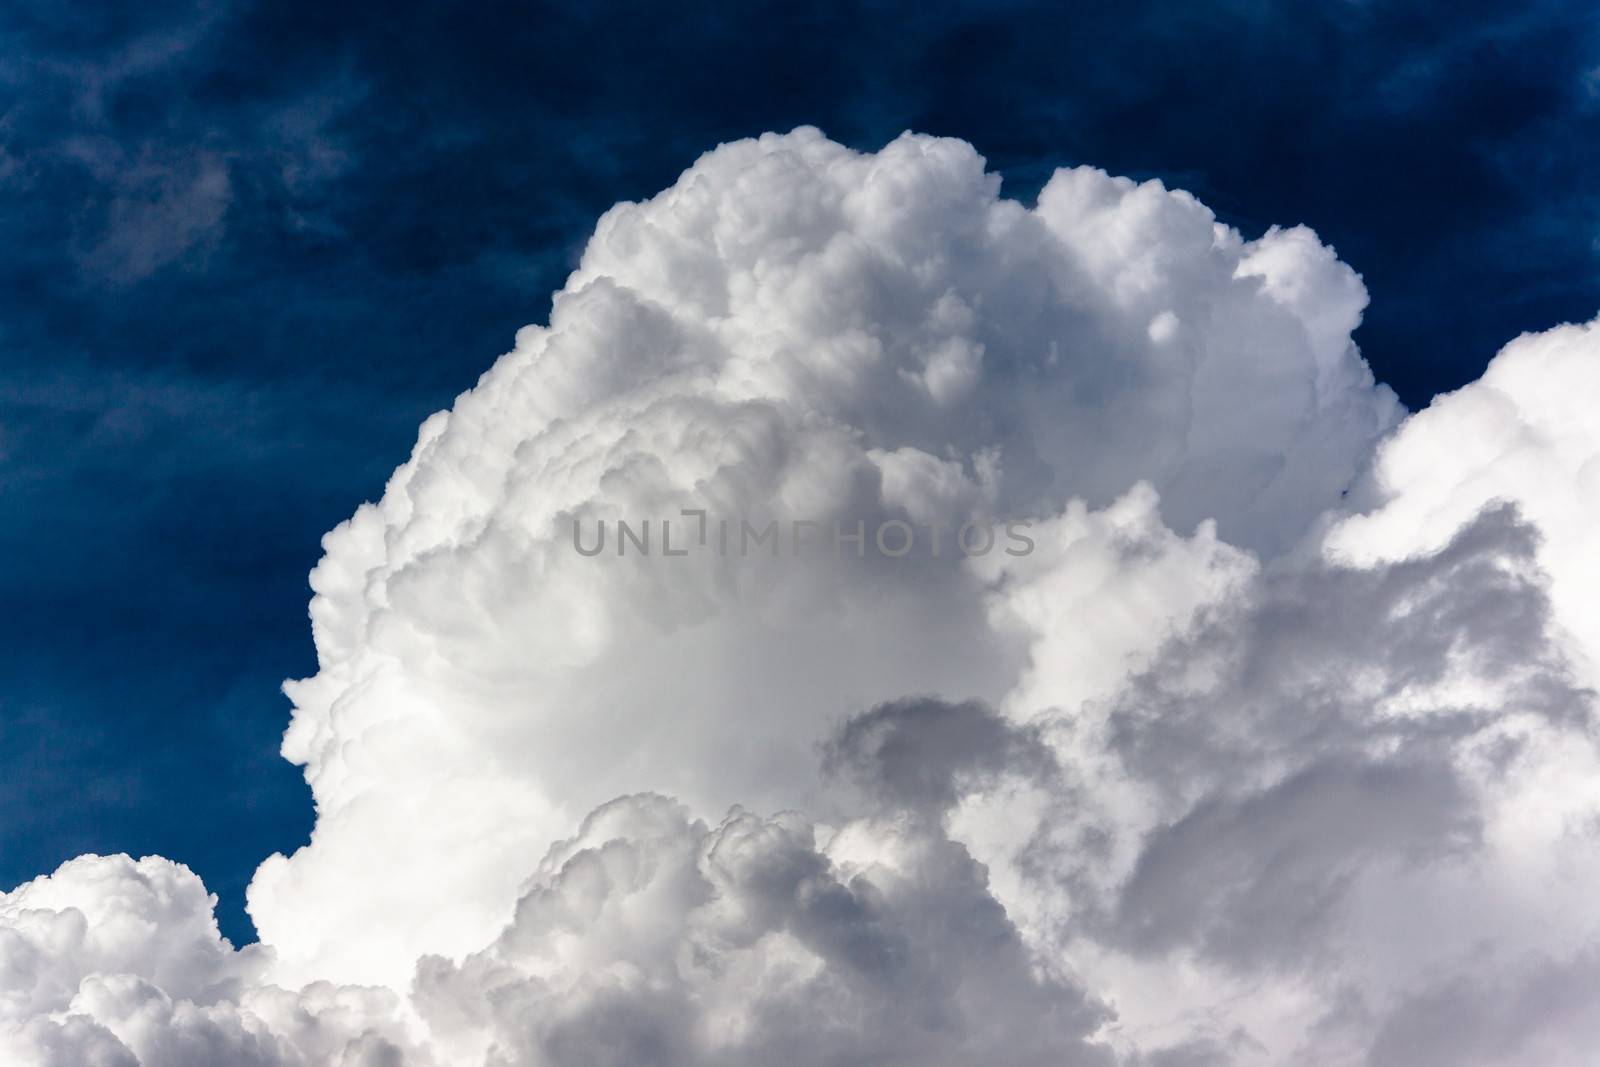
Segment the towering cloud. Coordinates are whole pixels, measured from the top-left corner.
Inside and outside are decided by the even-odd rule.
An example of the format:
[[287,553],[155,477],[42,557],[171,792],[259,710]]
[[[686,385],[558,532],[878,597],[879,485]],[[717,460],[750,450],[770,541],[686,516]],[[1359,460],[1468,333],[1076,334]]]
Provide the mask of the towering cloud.
[[237,952],[218,938],[198,880],[167,861],[82,858],[8,896],[0,910],[0,1034],[24,1061],[495,1064],[1578,1063],[1596,1036],[1582,1005],[1600,994],[1600,931],[1583,897],[1600,872],[1600,771],[1591,701],[1600,639],[1584,536],[1596,518],[1600,328],[1566,327],[1509,345],[1481,381],[1407,419],[1350,342],[1367,297],[1358,277],[1304,228],[1244,240],[1188,195],[1083,169],[1058,172],[1031,208],[1005,198],[969,145],[906,135],[876,154],[857,154],[805,129],[718,147],[655,199],[609,211],[551,313],[422,433],[382,497],[328,535],[312,584],[319,673],[286,686],[295,706],[284,755],[305,766],[319,809],[311,844],[263,863],[249,894],[263,943]]
[[[1183,530],[1208,518],[1240,545],[1277,548],[1293,541],[1348,482],[1399,408],[1373,381],[1348,339],[1365,299],[1358,278],[1302,229],[1245,242],[1189,196],[1083,169],[1055,176],[1032,211],[999,195],[999,181],[965,143],[908,136],[865,156],[804,131],[720,147],[649,203],[620,205],[605,216],[545,328],[532,327],[452,410],[431,420],[381,500],[333,533],[313,578],[320,674],[288,687],[297,707],[284,752],[306,766],[321,813],[311,847],[264,867],[251,892],[252,913],[291,976],[401,981],[419,952],[469,952],[505,923],[524,873],[504,857],[535,854],[592,806],[639,789],[667,791],[702,810],[810,805],[816,790],[813,748],[841,715],[912,692],[1000,702],[1023,671],[1024,644],[989,621],[991,577],[964,563],[954,541],[967,519],[1054,518],[1072,498],[1104,507],[1142,479],[1162,494],[1165,520]],[[763,550],[645,559],[576,553],[571,526],[632,523],[675,521],[680,541],[699,532],[685,508],[756,528],[814,521],[823,551],[773,561]],[[896,559],[832,539],[898,519],[924,532],[911,558]],[[354,890],[377,864],[389,873],[376,898]],[[933,523],[946,523],[939,558],[932,554]]]

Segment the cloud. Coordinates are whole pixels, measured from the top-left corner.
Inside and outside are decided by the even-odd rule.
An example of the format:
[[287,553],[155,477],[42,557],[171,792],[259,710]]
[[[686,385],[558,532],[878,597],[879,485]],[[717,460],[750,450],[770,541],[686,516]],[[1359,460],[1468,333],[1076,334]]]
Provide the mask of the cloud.
[[[794,811],[763,818],[735,808],[715,827],[693,817],[679,801],[651,793],[618,798],[586,816],[575,837],[555,843],[534,871],[505,930],[488,946],[458,962],[431,955],[419,961],[408,1014],[393,991],[315,983],[293,993],[263,981],[271,950],[258,944],[237,952],[216,932],[211,899],[191,871],[163,859],[84,856],[0,899],[0,940],[6,964],[0,989],[0,1048],[21,1063],[339,1065],[343,1067],[464,1062],[617,1065],[783,1062],[827,1064],[864,1059],[887,1064],[1110,1064],[1111,1051],[1091,1038],[1107,1010],[1070,981],[1041,972],[970,854],[942,831],[938,815],[958,798],[966,758],[941,773],[923,771],[909,794],[891,773],[882,804],[838,826],[818,826]],[[827,746],[831,757],[861,771],[885,758],[885,733],[922,718],[991,742],[978,764],[1029,739],[986,708],[926,700],[876,708],[842,724]]]
[[1512,1063],[1577,1063],[1600,1039],[1600,1032],[1591,1009],[1595,990],[1600,988],[1600,975],[1592,948],[1559,962],[1535,958],[1486,977],[1463,975],[1403,1005],[1385,1025],[1374,1044],[1370,1058],[1375,1067],[1412,1064],[1428,1066]]
[[[1245,1033],[1258,1051],[1230,1050],[1224,1062],[1362,1062],[1409,1025],[1406,1012],[1465,978],[1516,987],[1533,961],[1573,979],[1561,996],[1592,996],[1582,965],[1600,933],[1579,900],[1600,859],[1600,770],[1592,692],[1565,650],[1548,591],[1537,530],[1503,504],[1479,513],[1444,546],[1417,556],[1360,568],[1322,557],[1286,559],[1243,577],[1166,639],[1109,694],[1032,717],[1055,754],[1060,780],[1043,797],[998,792],[964,811],[957,833],[986,864],[1011,914],[1052,955],[1072,960],[1080,980],[1119,1009],[1111,1034],[1127,1055]],[[1582,1062],[1583,1028],[1548,1035],[1540,1062]],[[1050,651],[1071,615],[1017,613],[1036,628],[1035,648]],[[1524,1062],[1511,1053],[1481,1062]]]
[[[506,920],[521,877],[502,857],[536,852],[596,804],[639,789],[667,792],[702,810],[807,806],[819,792],[813,749],[840,715],[914,692],[1000,703],[1022,669],[1023,645],[989,621],[988,579],[949,547],[960,524],[974,517],[1053,520],[1072,497],[1104,507],[1141,479],[1161,494],[1163,517],[1181,530],[1216,515],[1216,530],[1250,547],[1292,543],[1349,481],[1400,409],[1368,373],[1348,337],[1365,302],[1357,278],[1301,229],[1244,241],[1188,195],[1083,169],[1057,174],[1032,210],[1004,197],[969,145],[909,135],[868,156],[804,130],[724,146],[702,158],[666,193],[607,213],[545,327],[532,327],[451,411],[433,417],[382,498],[332,533],[312,581],[320,673],[287,687],[297,707],[284,752],[305,766],[322,815],[309,848],[263,867],[252,888],[250,912],[287,967],[359,981],[399,981],[420,952],[470,952]],[[943,554],[901,561],[843,553],[797,565],[753,555],[661,560],[583,558],[572,550],[572,524],[676,518],[685,507],[762,528],[770,522],[949,524]],[[375,861],[394,871],[381,906],[356,905],[347,888]]]
[[261,981],[271,953],[261,945],[236,950],[219,934],[212,912],[215,900],[188,868],[157,857],[82,856],[0,897],[0,1052],[9,1064],[118,1067],[157,1063],[177,1067],[228,1064],[286,1067],[313,1064],[371,1067],[398,1062],[400,1049],[409,1043],[395,993],[375,989],[338,989],[319,983],[292,994]]
[[823,771],[832,777],[850,779],[876,798],[907,810],[941,815],[963,795],[1008,773],[1031,778],[1049,776],[1052,755],[1036,731],[1012,725],[976,703],[948,704],[936,699],[910,698],[889,702],[852,717],[824,747]]
[[1521,336],[1503,349],[1478,382],[1436,400],[1384,444],[1362,496],[1371,509],[1343,521],[1330,535],[1329,547],[1338,557],[1357,562],[1402,558],[1429,551],[1443,543],[1483,508],[1497,502],[1508,502],[1537,527],[1540,537],[1538,562],[1551,579],[1550,597],[1568,654],[1584,662],[1590,680],[1600,680],[1600,665],[1592,660],[1600,646],[1600,616],[1592,592],[1600,583],[1600,562],[1591,548],[1591,535],[1600,519],[1600,440],[1593,431],[1591,414],[1600,398],[1600,376],[1595,369],[1600,323],[1592,322]]
[[1103,1012],[1071,984],[1036,975],[1022,941],[986,887],[982,868],[931,824],[894,815],[858,820],[824,833],[796,813],[763,818],[736,809],[714,828],[690,819],[677,802],[648,795],[618,799],[588,816],[577,837],[555,846],[516,909],[515,919],[491,947],[456,966],[435,957],[422,962],[417,998],[436,1038],[448,1047],[457,1031],[468,1036],[454,1056],[463,1061],[561,1064],[735,1064],[748,1062],[931,1064],[1110,1063],[1109,1051],[1086,1042]]
[[[311,584],[319,672],[286,686],[295,706],[283,753],[304,767],[319,809],[310,845],[262,864],[248,896],[263,943],[237,952],[218,937],[199,880],[167,860],[85,857],[5,897],[4,1040],[24,1060],[349,1064],[1178,1063],[1581,1062],[1599,933],[1586,899],[1600,871],[1600,759],[1593,719],[1593,575],[1582,550],[1597,439],[1584,412],[1600,381],[1597,327],[1566,327],[1510,344],[1480,382],[1407,419],[1350,342],[1367,300],[1359,278],[1303,227],[1245,240],[1188,195],[1083,168],[1056,173],[1032,208],[1008,199],[967,144],[910,135],[863,155],[807,129],[719,146],[655,199],[609,211],[551,313],[422,432],[381,498],[329,533]],[[718,551],[725,535],[813,522],[817,550]],[[651,528],[653,552],[580,554],[573,529]],[[1024,522],[1029,551],[959,552],[958,529]],[[908,554],[868,551],[873,532],[892,522],[916,532]]]
[[247,8],[221,3],[146,12],[133,29],[116,24],[86,35],[84,25],[46,13],[8,29],[0,83],[27,88],[3,117],[9,145],[0,155],[0,193],[53,208],[13,224],[20,235],[60,245],[82,281],[115,288],[132,288],[172,266],[200,276],[233,229],[265,226],[292,240],[304,231],[330,228],[316,193],[350,166],[350,153],[329,128],[365,94],[365,87],[341,69],[315,73],[310,87],[299,77],[286,87],[263,83],[239,96],[194,91],[219,76],[218,56],[226,54]]

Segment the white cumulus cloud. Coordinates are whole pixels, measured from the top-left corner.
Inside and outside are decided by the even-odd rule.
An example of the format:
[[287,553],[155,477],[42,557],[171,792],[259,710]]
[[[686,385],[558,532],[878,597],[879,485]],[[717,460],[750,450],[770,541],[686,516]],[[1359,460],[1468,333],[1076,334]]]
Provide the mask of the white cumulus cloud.
[[[1350,480],[1400,409],[1364,366],[1349,339],[1365,300],[1358,278],[1302,229],[1245,241],[1188,195],[1083,169],[1057,174],[1032,210],[999,195],[999,181],[964,142],[905,136],[875,155],[855,153],[807,130],[719,147],[657,198],[608,212],[544,327],[532,327],[451,411],[433,418],[380,501],[331,534],[312,583],[320,673],[288,687],[297,707],[284,752],[306,766],[321,815],[310,847],[264,868],[252,889],[251,912],[294,979],[323,973],[358,981],[399,981],[420,952],[469,952],[505,922],[523,874],[503,857],[537,851],[599,802],[640,789],[667,792],[711,812],[739,802],[763,811],[809,803],[817,787],[812,749],[839,715],[911,692],[1001,701],[1024,667],[1025,645],[990,624],[989,579],[957,558],[956,528],[970,516],[1054,518],[1073,498],[1104,507],[1142,480],[1162,495],[1164,519],[1180,530],[1212,518],[1223,535],[1252,548],[1292,543]],[[572,549],[572,524],[674,518],[685,508],[755,524],[813,522],[950,522],[941,558],[908,565],[878,556],[787,568],[752,558],[586,559]],[[376,864],[391,872],[377,899],[351,890]],[[1166,315],[1171,335],[1152,341],[1150,323]]]
[[[422,432],[382,496],[329,534],[311,584],[318,673],[286,685],[294,706],[283,754],[304,766],[319,809],[310,845],[262,864],[248,896],[262,943],[238,951],[219,938],[199,880],[167,860],[82,857],[4,897],[0,910],[0,1047],[19,1063],[564,1064],[1580,1064],[1594,1044],[1600,926],[1586,900],[1600,873],[1600,762],[1592,698],[1600,636],[1587,534],[1599,516],[1600,327],[1568,326],[1512,342],[1479,381],[1408,418],[1350,341],[1367,299],[1359,277],[1303,226],[1245,239],[1187,194],[1082,168],[1057,172],[1031,207],[1009,199],[968,144],[910,135],[863,154],[804,129],[718,147],[655,198],[608,211],[551,313]],[[652,546],[620,555],[620,520]]]

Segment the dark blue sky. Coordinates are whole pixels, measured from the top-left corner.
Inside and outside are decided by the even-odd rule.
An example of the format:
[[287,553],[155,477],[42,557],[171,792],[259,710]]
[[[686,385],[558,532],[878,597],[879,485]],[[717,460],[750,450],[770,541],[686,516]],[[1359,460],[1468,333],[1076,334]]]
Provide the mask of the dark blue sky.
[[0,825],[0,883],[7,887],[82,851],[158,852],[191,864],[220,896],[225,933],[249,940],[242,890],[259,859],[302,842],[312,820],[308,790],[275,750],[288,710],[277,683],[313,670],[305,581],[322,533],[379,492],[425,417],[472,383],[522,324],[541,319],[599,213],[617,200],[650,196],[717,141],[810,122],[855,147],[876,148],[906,128],[970,139],[1026,200],[1056,165],[1086,163],[1187,188],[1252,237],[1271,223],[1308,223],[1364,276],[1374,301],[1358,337],[1375,370],[1414,407],[1475,377],[1499,345],[1519,333],[1600,311],[1600,10],[1591,3],[1232,3],[923,5],[407,5],[316,2],[106,5],[12,2],[0,14]]

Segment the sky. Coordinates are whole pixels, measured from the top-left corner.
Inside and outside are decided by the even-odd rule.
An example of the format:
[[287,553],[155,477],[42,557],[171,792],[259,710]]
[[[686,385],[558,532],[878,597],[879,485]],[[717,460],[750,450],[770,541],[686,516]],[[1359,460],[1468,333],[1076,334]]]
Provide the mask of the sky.
[[238,944],[253,939],[243,891],[263,856],[304,844],[312,824],[311,791],[276,749],[291,712],[279,683],[317,671],[305,604],[322,534],[379,494],[425,418],[471,386],[525,323],[541,322],[605,209],[654,195],[717,143],[809,124],[854,150],[877,151],[905,130],[966,139],[1003,178],[1003,194],[1029,203],[1056,167],[1086,164],[1188,190],[1250,239],[1274,225],[1306,224],[1361,276],[1372,301],[1354,336],[1373,371],[1412,410],[1477,378],[1499,347],[1522,332],[1593,317],[1600,295],[1600,24],[1590,4],[1078,4],[701,6],[617,5],[63,5],[17,2],[0,15],[0,690],[0,883],[9,888],[85,851],[181,857],[218,895],[222,930]]
[[[1097,1067],[1582,1067],[1600,1044],[1600,557],[1600,200],[1600,19],[1589,6],[1292,5],[711,7],[219,5],[112,9],[11,6],[0,31],[0,751],[0,1061],[31,1067],[627,1067],[1081,1065]],[[715,535],[670,552],[696,514]]]

